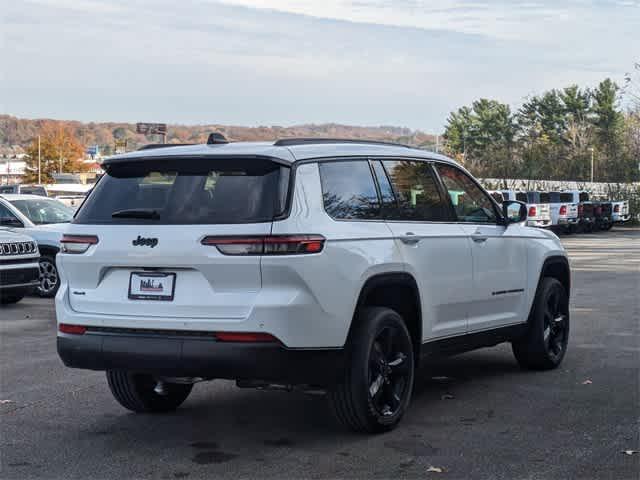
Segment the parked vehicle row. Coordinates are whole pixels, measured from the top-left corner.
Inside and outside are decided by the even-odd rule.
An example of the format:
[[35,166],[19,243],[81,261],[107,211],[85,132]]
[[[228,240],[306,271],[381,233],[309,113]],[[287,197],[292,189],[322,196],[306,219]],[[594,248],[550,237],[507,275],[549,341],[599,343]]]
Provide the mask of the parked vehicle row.
[[494,199],[499,203],[506,200],[518,200],[526,203],[528,210],[527,226],[543,228],[549,228],[562,233],[587,232],[611,229],[614,224],[627,222],[630,218],[628,201],[597,201],[590,199],[589,193],[577,190],[547,192],[502,190],[490,192]]
[[73,210],[57,200],[37,195],[19,194],[1,194],[0,199],[0,227],[19,234],[26,235],[36,241],[39,252],[39,282],[36,288],[37,294],[43,297],[54,297],[60,285],[60,279],[56,264],[56,257],[60,250],[60,241],[62,236],[73,216]]

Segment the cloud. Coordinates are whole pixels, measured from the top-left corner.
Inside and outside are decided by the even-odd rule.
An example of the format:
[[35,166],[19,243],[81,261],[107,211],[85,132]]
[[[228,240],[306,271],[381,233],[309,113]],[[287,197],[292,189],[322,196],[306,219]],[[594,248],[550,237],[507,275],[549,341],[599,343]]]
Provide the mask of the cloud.
[[527,94],[572,83],[591,85],[609,75],[619,80],[637,57],[638,2],[574,0],[525,2],[494,0],[475,2],[459,0],[294,0],[182,0],[157,0],[152,5],[124,0],[31,0],[7,3],[1,21],[3,75],[0,104],[7,114],[91,120],[124,120],[153,119],[187,123],[284,124],[331,121],[365,124],[396,124],[439,131],[449,111],[482,96],[517,104]]

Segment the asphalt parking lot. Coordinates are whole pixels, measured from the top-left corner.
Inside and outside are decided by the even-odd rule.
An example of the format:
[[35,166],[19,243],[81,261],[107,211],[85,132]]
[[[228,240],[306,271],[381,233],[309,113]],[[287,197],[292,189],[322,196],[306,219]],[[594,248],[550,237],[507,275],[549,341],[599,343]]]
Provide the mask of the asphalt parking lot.
[[607,233],[562,237],[571,255],[573,272],[572,329],[568,355],[560,370],[540,373],[520,371],[507,344],[440,361],[421,375],[409,414],[397,430],[381,436],[363,436],[345,432],[331,419],[323,397],[237,389],[233,382],[217,381],[197,385],[188,400],[177,412],[161,416],[132,414],[122,409],[112,398],[103,373],[69,370],[58,359],[55,348],[55,317],[52,302],[33,298],[0,310],[0,478],[144,478],[185,479],[226,477],[327,478],[341,477],[518,479],[585,478],[636,479],[640,477],[640,453],[628,454],[624,451],[640,451],[640,229],[615,229]]

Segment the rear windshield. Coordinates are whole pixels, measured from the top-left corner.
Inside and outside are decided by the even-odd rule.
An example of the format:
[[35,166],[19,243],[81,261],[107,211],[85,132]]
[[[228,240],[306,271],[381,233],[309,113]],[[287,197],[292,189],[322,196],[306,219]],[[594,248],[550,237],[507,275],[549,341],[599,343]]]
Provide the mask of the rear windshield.
[[579,201],[582,202],[588,202],[589,200],[589,194],[585,192],[581,192],[579,195]]
[[47,193],[44,187],[32,186],[23,186],[20,193],[24,194],[28,194],[42,196],[46,197]]
[[528,200],[527,196],[528,195],[523,192],[520,192],[516,193],[516,200],[519,201],[527,203]]
[[95,224],[223,224],[268,222],[284,212],[289,182],[289,168],[268,160],[256,158],[248,159],[229,158],[212,160],[181,158],[168,160],[140,161],[111,166],[95,187],[77,214],[74,223]]
[[554,192],[550,192],[549,195],[552,204],[553,203],[571,203],[573,200],[573,195],[570,193]]

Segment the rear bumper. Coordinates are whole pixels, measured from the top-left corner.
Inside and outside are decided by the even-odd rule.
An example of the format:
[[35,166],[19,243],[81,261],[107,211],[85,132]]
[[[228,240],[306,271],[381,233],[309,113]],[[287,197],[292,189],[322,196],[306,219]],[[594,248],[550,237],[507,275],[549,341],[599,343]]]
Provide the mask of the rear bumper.
[[210,336],[185,335],[129,334],[94,332],[88,332],[82,335],[58,334],[57,343],[58,354],[67,367],[94,370],[121,370],[152,374],[159,376],[262,380],[294,384],[329,385],[338,382],[342,377],[345,358],[343,349],[288,349],[278,344],[260,343],[235,343],[219,342]]
[[527,219],[526,224],[526,225],[530,227],[547,228],[551,226],[551,220],[543,220]]
[[628,214],[624,215],[617,214],[613,214],[612,219],[614,223],[624,223],[630,220],[632,215]]

